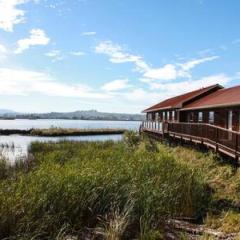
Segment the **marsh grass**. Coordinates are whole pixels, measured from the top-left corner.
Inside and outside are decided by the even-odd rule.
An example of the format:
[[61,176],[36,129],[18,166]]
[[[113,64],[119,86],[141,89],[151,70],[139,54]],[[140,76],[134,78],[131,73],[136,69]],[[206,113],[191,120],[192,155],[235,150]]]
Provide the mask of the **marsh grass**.
[[[25,240],[26,239],[56,239],[60,240],[73,239],[83,239],[87,236],[91,239],[105,239],[109,240],[126,239],[134,239],[149,240],[164,239],[164,220],[171,218],[191,218],[203,223],[212,228],[228,233],[239,232],[240,218],[239,206],[240,202],[240,170],[229,162],[224,161],[213,153],[205,153],[185,147],[175,146],[170,147],[156,142],[146,137],[142,138],[133,132],[127,132],[122,142],[85,142],[33,143],[29,149],[29,157],[10,166],[5,158],[1,158],[0,163],[0,238]],[[202,239],[212,239],[205,235]]]
[[30,134],[30,135],[37,136],[76,136],[95,135],[114,134],[122,134],[127,131],[125,130],[127,129],[113,129],[109,128],[95,129],[88,128],[84,129],[74,128],[63,128],[51,126],[53,127],[46,129],[31,129]]
[[12,237],[10,239],[60,239],[65,236],[81,236],[87,229],[98,239],[159,239],[162,233],[161,225],[166,218],[179,217],[201,218],[205,213],[210,201],[210,194],[201,172],[181,161],[172,153],[168,149],[164,149],[148,140],[142,140],[135,136],[129,137],[121,142],[87,142],[33,143],[29,150],[34,157],[26,172],[24,166],[17,169],[13,175],[9,172],[8,176],[0,180],[0,238]]
[[[165,145],[159,145],[159,151],[164,152],[170,157],[175,157],[179,163],[184,164],[189,168],[197,170],[202,177],[204,182],[209,186],[209,190],[211,193],[212,198],[207,210],[208,213],[205,219],[203,217],[203,222],[208,227],[226,233],[240,233],[240,185],[240,170],[232,160],[227,161],[219,156],[211,152],[205,152],[198,151],[189,147],[183,147],[177,146],[173,147],[169,147]],[[210,235],[208,239],[211,239]]]

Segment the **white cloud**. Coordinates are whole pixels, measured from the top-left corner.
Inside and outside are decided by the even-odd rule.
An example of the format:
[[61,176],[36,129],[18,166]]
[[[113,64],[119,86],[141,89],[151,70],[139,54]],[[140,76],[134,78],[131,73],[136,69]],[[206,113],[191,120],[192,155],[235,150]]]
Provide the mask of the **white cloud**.
[[[144,108],[146,104],[150,104],[154,101],[158,101],[160,96],[158,92],[153,92],[146,91],[140,88],[133,89],[131,88],[127,91],[121,92],[115,91],[111,92],[101,89],[93,89],[87,85],[63,83],[59,82],[50,75],[44,72],[34,71],[23,69],[0,68],[0,95],[17,96],[27,96],[39,94],[46,96],[73,98],[79,99],[86,102],[90,106],[99,106],[99,108],[106,111],[121,112],[139,112]],[[128,84],[126,80],[124,84]],[[107,105],[109,109],[105,109]],[[51,106],[50,102],[49,106]]]
[[50,96],[80,99],[87,102],[93,106],[97,105],[101,103],[101,106],[109,106],[109,109],[113,108],[114,112],[117,105],[121,111],[131,112],[131,110],[140,111],[145,108],[164,99],[189,91],[217,83],[225,85],[233,79],[224,74],[209,76],[192,81],[168,82],[159,83],[151,79],[141,79],[142,82],[148,83],[151,88],[152,89],[148,90],[138,87],[134,87],[130,85],[128,80],[126,79],[115,80],[104,85],[99,89],[94,89],[87,85],[79,84],[70,84],[57,81],[54,77],[44,72],[34,71],[22,69],[0,68],[0,95],[21,96],[27,96],[39,94]]
[[24,18],[25,12],[17,7],[19,6],[26,3],[30,1],[31,0],[0,0],[0,28],[6,31],[12,32],[13,30],[14,25],[16,25],[24,22],[25,20],[25,16]]
[[171,80],[176,79],[178,75],[178,73],[175,66],[171,64],[168,64],[162,67],[163,68],[150,69],[144,73],[143,77],[153,79]]
[[88,32],[84,32],[80,35],[85,36],[93,36],[97,34],[96,32],[92,31]]
[[219,56],[210,56],[212,57],[208,57],[197,59],[191,60],[184,63],[168,64],[167,64],[160,68],[151,68],[147,69],[143,75],[144,78],[159,80],[174,80],[178,78],[178,77],[183,78],[192,78],[190,70],[194,68],[198,65],[206,62],[215,60],[219,58]]
[[39,45],[47,45],[50,41],[50,39],[42,29],[32,29],[30,32],[30,36],[27,38],[18,40],[17,44],[17,48],[15,51],[16,54],[19,54],[26,50],[32,46]]
[[4,45],[0,44],[0,61],[4,60],[6,58],[8,51],[6,47]]
[[212,56],[210,57],[203,58],[197,59],[196,59],[186,62],[182,64],[179,64],[183,71],[188,71],[192,69],[196,66],[202,63],[215,60],[219,58],[219,56]]
[[0,54],[6,54],[7,52],[7,50],[5,46],[1,44],[0,45]]
[[173,80],[184,77],[191,78],[190,70],[202,63],[215,60],[220,57],[214,56],[196,59],[182,63],[167,64],[161,67],[157,68],[150,67],[144,60],[141,56],[128,53],[121,45],[115,44],[110,41],[105,41],[98,44],[95,48],[95,52],[100,54],[104,54],[108,56],[110,62],[115,63],[125,63],[130,62],[134,64],[137,71],[142,74],[143,78],[166,81]]
[[73,85],[71,84],[61,83],[55,80],[53,77],[46,73],[21,69],[0,68],[0,85],[1,83],[0,94],[3,95],[14,95],[27,96],[31,94],[35,94],[38,93],[43,94],[49,96],[70,97],[92,99],[107,99],[112,96],[106,94],[100,93],[96,91],[85,85],[77,84]]
[[74,51],[70,52],[71,55],[76,56],[83,56],[86,54],[84,52],[80,51]]
[[120,80],[115,80],[107,83],[102,86],[102,90],[111,92],[112,91],[117,91],[129,88],[131,86],[128,84],[129,80],[127,79],[118,79]]
[[52,59],[52,62],[55,62],[63,60],[65,58],[63,54],[62,54],[60,50],[52,50],[44,55],[46,55],[46,56]]
[[172,96],[180,94],[184,92],[187,92],[195,90],[200,88],[205,87],[216,84],[220,84],[224,85],[230,82],[232,79],[228,76],[224,74],[220,74],[216,75],[213,75],[204,77],[200,79],[183,81],[178,82],[166,83],[159,83],[152,81],[147,82],[149,83],[150,89],[155,90],[159,90],[162,92],[168,92]]
[[95,52],[100,54],[104,54],[109,56],[112,63],[123,63],[130,62],[137,63],[135,62],[141,61],[142,58],[140,56],[134,55],[124,52],[124,50],[120,45],[112,43],[111,41],[106,41],[102,42],[98,45],[95,48]]
[[5,56],[7,53],[7,49],[4,45],[0,44],[0,58],[5,57]]
[[47,55],[45,56],[52,57],[56,57],[60,55],[61,53],[61,51],[59,50],[52,50],[44,55]]

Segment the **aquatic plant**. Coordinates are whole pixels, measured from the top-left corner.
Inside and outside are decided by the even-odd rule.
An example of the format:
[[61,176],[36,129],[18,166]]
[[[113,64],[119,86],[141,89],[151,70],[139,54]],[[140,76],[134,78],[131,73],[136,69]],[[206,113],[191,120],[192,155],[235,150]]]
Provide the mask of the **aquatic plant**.
[[208,189],[201,174],[196,170],[179,161],[167,151],[150,151],[149,142],[144,140],[135,144],[125,142],[87,142],[33,143],[30,149],[31,153],[34,157],[34,163],[25,171],[25,166],[20,166],[14,174],[14,178],[10,175],[0,181],[0,238],[9,237],[20,239],[32,239],[57,239],[57,236],[67,235],[80,237],[87,231],[104,239],[108,236],[110,240],[114,236],[120,239],[144,238],[153,239],[161,235],[159,231],[165,219],[173,217],[181,217],[200,218],[204,215],[210,200]]

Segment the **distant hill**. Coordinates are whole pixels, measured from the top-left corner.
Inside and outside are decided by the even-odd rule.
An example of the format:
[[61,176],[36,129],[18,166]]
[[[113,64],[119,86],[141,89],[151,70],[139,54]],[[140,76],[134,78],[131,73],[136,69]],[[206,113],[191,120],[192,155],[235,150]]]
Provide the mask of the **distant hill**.
[[0,109],[0,115],[9,114],[17,114],[17,112],[7,109]]
[[2,113],[0,109],[0,116],[4,118],[13,117],[21,119],[64,119],[85,120],[108,120],[135,121],[142,121],[145,117],[141,114],[135,114],[117,113],[113,113],[99,112],[95,110],[82,111],[68,112],[65,113],[61,112],[39,113],[17,113],[13,111],[9,110],[5,110]]

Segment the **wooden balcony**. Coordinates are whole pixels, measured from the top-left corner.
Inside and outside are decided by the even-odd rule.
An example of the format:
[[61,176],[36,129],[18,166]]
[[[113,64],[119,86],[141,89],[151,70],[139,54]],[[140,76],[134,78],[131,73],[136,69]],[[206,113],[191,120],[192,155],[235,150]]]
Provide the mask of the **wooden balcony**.
[[141,126],[142,131],[157,134],[163,137],[173,138],[196,143],[197,144],[201,144],[213,148],[217,152],[221,152],[238,160],[239,160],[240,156],[240,133],[223,128],[208,124],[200,123],[188,123],[168,122],[164,122],[144,121]]

